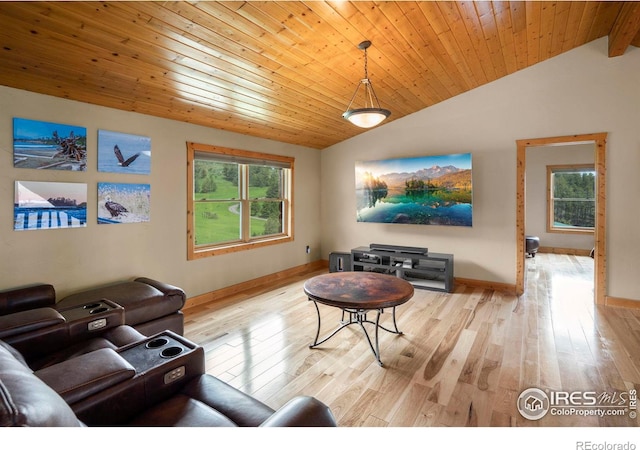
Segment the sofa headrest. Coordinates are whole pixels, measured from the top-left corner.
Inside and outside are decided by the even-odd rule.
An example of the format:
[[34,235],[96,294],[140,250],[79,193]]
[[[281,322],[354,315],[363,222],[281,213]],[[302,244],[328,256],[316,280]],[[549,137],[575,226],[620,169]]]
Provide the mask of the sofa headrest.
[[56,292],[53,286],[49,284],[38,284],[31,286],[12,289],[0,292],[0,315],[4,315],[27,310],[44,307],[50,307],[55,305]]
[[68,404],[52,389],[41,380],[21,361],[15,355],[10,346],[5,344],[0,346],[0,426],[50,427],[57,426],[69,427],[82,425]]

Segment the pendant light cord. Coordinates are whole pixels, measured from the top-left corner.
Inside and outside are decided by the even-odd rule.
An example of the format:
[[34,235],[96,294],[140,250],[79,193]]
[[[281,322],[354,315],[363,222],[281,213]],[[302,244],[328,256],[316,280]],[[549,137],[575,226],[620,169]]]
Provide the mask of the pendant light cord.
[[365,79],[368,80],[368,60],[367,53],[367,49],[365,46],[364,53],[364,69]]

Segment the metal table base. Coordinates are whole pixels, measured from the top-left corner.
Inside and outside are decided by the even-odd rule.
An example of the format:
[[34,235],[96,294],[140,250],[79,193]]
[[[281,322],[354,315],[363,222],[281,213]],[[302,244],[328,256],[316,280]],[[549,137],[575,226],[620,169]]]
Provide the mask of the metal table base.
[[[380,324],[380,317],[383,313],[385,309],[363,309],[341,308],[342,312],[342,318],[338,327],[332,332],[319,341],[319,337],[321,329],[321,315],[317,303],[314,299],[309,298],[314,304],[316,309],[318,320],[318,326],[314,342],[308,347],[315,348],[327,341],[343,329],[354,324],[359,324],[378,363],[382,367],[384,365],[380,358],[379,341],[379,328],[391,333],[400,335],[404,334],[398,329],[396,321],[395,307],[392,308],[393,324],[396,331],[386,328]],[[366,323],[375,325],[375,342],[372,341],[364,325]],[[369,320],[366,315],[370,312],[376,312],[376,317],[375,321]],[[348,320],[344,319],[348,313]]]

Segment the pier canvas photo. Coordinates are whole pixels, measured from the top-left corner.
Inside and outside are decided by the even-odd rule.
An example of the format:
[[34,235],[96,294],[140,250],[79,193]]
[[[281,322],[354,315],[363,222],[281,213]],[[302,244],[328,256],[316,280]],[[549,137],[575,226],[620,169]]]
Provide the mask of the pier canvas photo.
[[149,175],[151,168],[151,140],[149,137],[104,130],[98,130],[98,171],[102,172],[123,173],[143,175]]
[[20,118],[13,118],[13,140],[14,168],[69,170],[74,171],[86,171],[87,158],[86,147],[86,128],[77,126],[53,123]]
[[134,223],[147,222],[150,220],[150,184],[118,183],[106,183],[98,183],[98,215],[97,213],[98,224]]
[[14,219],[14,231],[86,227],[87,199],[87,185],[82,183],[41,182],[26,181],[15,181]]
[[472,226],[472,159],[470,153],[443,155],[356,162],[355,169],[357,221],[364,222],[462,226]]

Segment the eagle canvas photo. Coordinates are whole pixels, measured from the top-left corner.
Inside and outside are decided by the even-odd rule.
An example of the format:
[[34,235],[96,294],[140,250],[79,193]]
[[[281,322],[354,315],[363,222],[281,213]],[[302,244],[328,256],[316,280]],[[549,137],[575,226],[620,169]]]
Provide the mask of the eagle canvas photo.
[[148,222],[150,219],[150,184],[112,183],[98,183],[98,212],[97,214],[98,224],[133,223]]
[[358,162],[355,167],[357,222],[363,222],[464,226],[472,226],[472,161],[470,153]]
[[87,199],[87,185],[82,183],[42,182],[28,181],[15,181],[14,217],[14,231],[86,227]]
[[32,169],[47,169],[81,171],[86,171],[87,158],[86,145],[86,128],[77,126],[53,123],[20,118],[13,118],[13,141],[14,167]]
[[151,139],[148,137],[103,130],[98,130],[98,171],[102,172],[123,173],[145,175],[149,175],[151,168]]

